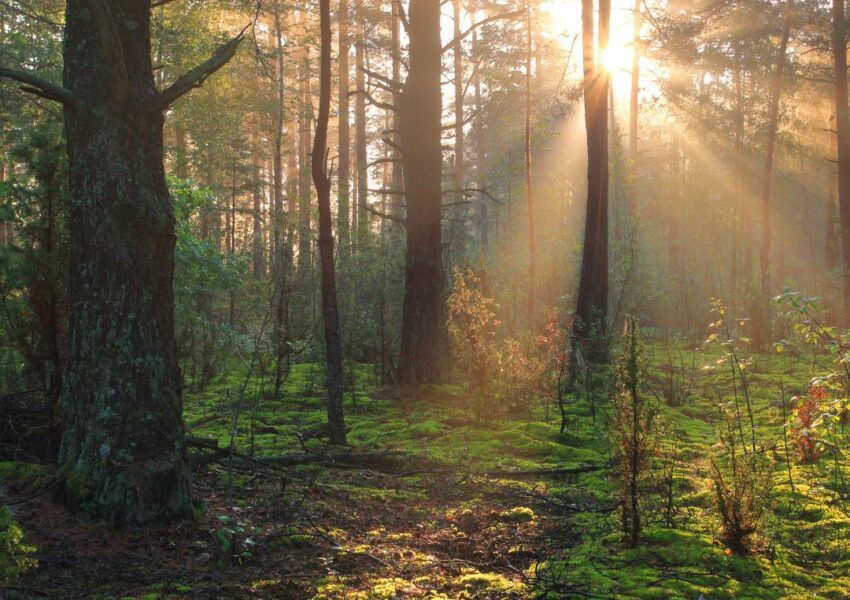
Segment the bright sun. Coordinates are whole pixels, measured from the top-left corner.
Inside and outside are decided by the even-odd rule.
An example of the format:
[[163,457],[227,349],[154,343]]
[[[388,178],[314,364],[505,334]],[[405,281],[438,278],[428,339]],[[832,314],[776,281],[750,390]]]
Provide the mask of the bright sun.
[[612,73],[617,74],[624,71],[629,72],[632,66],[633,50],[630,46],[613,45],[601,53],[601,62],[603,67]]
[[[627,98],[630,90],[633,53],[633,0],[612,0],[611,24],[609,48],[600,57],[602,65],[610,72],[615,97]],[[545,0],[541,5],[547,22],[546,30],[551,37],[559,42],[566,52],[571,54],[570,59],[576,68],[581,69],[581,3],[573,0]],[[644,55],[641,59],[641,94],[657,92],[657,86],[651,77],[646,77],[647,73],[655,72],[657,65],[648,57]]]

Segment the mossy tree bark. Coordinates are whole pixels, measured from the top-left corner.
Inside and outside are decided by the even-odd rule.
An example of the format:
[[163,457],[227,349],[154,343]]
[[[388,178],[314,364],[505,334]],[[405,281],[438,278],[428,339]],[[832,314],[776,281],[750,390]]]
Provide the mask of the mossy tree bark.
[[163,165],[163,115],[168,106],[229,61],[242,38],[242,33],[218,49],[210,59],[188,72],[164,91],[157,91],[151,66],[150,3],[127,0],[67,0],[64,45],[64,88],[26,73],[0,68],[0,75],[25,83],[24,90],[63,103],[69,162],[70,294],[69,354],[62,398],[65,426],[59,458],[62,496],[73,508],[116,525],[153,523],[183,517],[191,512],[190,475],[185,453],[181,393],[174,334],[172,277],[174,263],[175,221]]

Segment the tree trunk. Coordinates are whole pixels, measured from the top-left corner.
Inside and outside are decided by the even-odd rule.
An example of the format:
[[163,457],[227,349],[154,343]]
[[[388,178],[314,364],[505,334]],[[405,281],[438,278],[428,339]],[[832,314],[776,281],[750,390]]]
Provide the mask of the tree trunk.
[[[454,167],[452,179],[452,187],[456,190],[454,196],[458,205],[455,209],[461,216],[465,216],[466,212],[464,201],[465,164],[464,115],[464,97],[465,91],[461,31],[461,5],[460,0],[452,0],[453,18],[453,41],[452,45],[454,85],[454,135],[455,139],[454,150]],[[460,256],[464,256],[465,236],[465,218],[461,225],[458,251]]]
[[739,287],[739,271],[740,253],[739,248],[741,236],[742,223],[744,219],[742,169],[744,128],[743,97],[743,67],[741,66],[740,47],[737,47],[735,55],[735,59],[737,64],[734,81],[736,99],[735,104],[735,137],[734,164],[732,168],[733,176],[732,229],[730,288],[732,299],[737,302]]
[[172,280],[174,264],[175,222],[163,166],[163,107],[158,106],[150,55],[150,6],[147,2],[67,0],[64,47],[64,83],[75,99],[65,106],[65,125],[69,160],[71,253],[69,358],[63,394],[66,424],[60,456],[62,497],[75,508],[114,524],[143,524],[188,516],[191,512],[190,475],[185,452],[180,378],[174,337]]
[[[7,245],[6,226],[6,222],[0,218],[0,247]],[[6,166],[4,161],[0,158],[0,183],[5,182],[6,180]]]
[[182,125],[176,124],[174,128],[175,134],[175,148],[173,170],[174,174],[177,178],[185,180],[189,178],[189,162],[187,138],[185,129]]
[[633,15],[633,44],[632,67],[630,93],[629,144],[629,157],[633,171],[631,181],[627,212],[630,221],[636,216],[637,192],[638,133],[639,129],[639,91],[640,71],[642,18],[641,5],[644,0],[635,0]]
[[340,0],[339,8],[338,59],[339,79],[338,102],[339,107],[338,124],[338,199],[337,226],[341,261],[350,250],[349,204],[350,198],[350,164],[349,79],[349,54],[350,50],[349,27],[349,5],[348,0]]
[[781,91],[783,72],[785,65],[786,51],[790,35],[790,20],[785,24],[778,52],[775,70],[771,86],[771,93],[767,143],[764,167],[761,205],[762,239],[760,254],[760,288],[763,295],[770,294],[770,252],[772,237],[770,202],[771,192],[771,184],[777,132],[778,126],[779,106]]
[[264,276],[266,271],[262,211],[263,186],[262,181],[262,160],[258,153],[258,147],[259,132],[255,130],[254,149],[252,160],[252,194],[253,198],[252,215],[252,274],[254,278],[260,278]]
[[844,303],[843,322],[845,326],[850,325],[850,107],[848,103],[846,37],[846,29],[844,0],[833,0],[833,36],[832,34],[835,85],[835,110],[836,114],[838,193],[841,233],[841,248],[843,263],[843,299]]
[[[299,140],[299,169],[298,188],[299,198],[298,221],[299,225],[298,234],[298,275],[300,280],[305,281],[308,277],[312,261],[311,193],[310,186],[311,161],[310,152],[311,125],[312,115],[312,99],[310,87],[310,62],[309,51],[305,45],[302,51],[301,69],[300,78],[301,106],[299,127],[300,131]],[[306,10],[301,17],[302,31],[306,31],[307,23]]]
[[736,58],[739,64],[739,73],[736,90],[738,116],[736,150],[736,161],[738,193],[738,200],[740,208],[742,251],[742,264],[741,275],[743,286],[743,292],[748,295],[752,292],[753,280],[753,219],[752,200],[748,187],[744,164],[744,147],[746,127],[746,107],[747,97],[743,63],[744,59],[744,47],[740,43],[736,52]]
[[284,62],[283,27],[281,19],[280,0],[276,0],[273,5],[276,49],[277,104],[275,108],[273,146],[273,258],[272,275],[274,279],[275,299],[275,312],[273,328],[275,355],[275,371],[274,394],[275,400],[279,400],[284,379],[288,370],[289,347],[288,332],[289,293],[288,278],[291,268],[290,246],[284,224],[283,191],[283,144],[285,109],[284,104],[285,77]]
[[[402,160],[400,150],[400,112],[398,108],[401,103],[401,91],[402,87],[401,74],[400,9],[397,2],[392,2],[391,43],[393,92],[392,96],[394,107],[392,121],[392,132],[390,136],[392,143],[391,153],[392,163],[392,189],[395,193],[404,191]],[[404,195],[393,194],[391,201],[393,205],[392,214],[400,217],[403,213],[400,205],[404,203]]]
[[322,311],[324,323],[326,362],[326,380],[328,399],[327,409],[331,444],[346,444],[346,436],[343,411],[343,384],[342,351],[337,304],[334,255],[334,244],[330,203],[331,184],[327,172],[327,136],[331,90],[331,50],[332,36],[330,20],[330,0],[319,0],[321,41],[320,54],[320,75],[319,108],[312,153],[312,177],[317,193],[319,216],[319,243],[322,299]]
[[[597,66],[594,48],[593,0],[582,0],[582,23],[584,75],[584,96],[588,154],[588,183],[587,210],[581,272],[576,312],[575,337],[585,347],[586,357],[592,362],[602,362],[607,360],[607,345],[604,339],[607,335],[608,289],[608,133],[607,110],[609,75],[601,65]],[[610,0],[599,0],[599,54],[607,48],[610,17]]]
[[526,30],[525,101],[524,151],[525,167],[525,185],[528,228],[529,259],[528,266],[528,288],[527,311],[528,319],[533,322],[533,314],[535,306],[536,284],[537,246],[534,212],[531,165],[531,96],[533,47],[531,5],[530,0],[527,0],[526,9]]
[[368,241],[369,225],[368,213],[365,207],[368,203],[368,172],[366,112],[365,83],[365,32],[366,24],[362,0],[357,1],[357,20],[358,34],[355,42],[356,80],[357,92],[355,102],[356,151],[357,185],[357,243],[361,246]]
[[[472,124],[476,160],[475,164],[476,184],[480,190],[484,188],[484,146],[482,120],[481,113],[483,104],[482,100],[479,58],[480,50],[477,29],[472,33],[472,62],[474,66],[473,82],[476,116]],[[480,240],[480,249],[481,255],[485,261],[489,253],[489,231],[488,200],[482,192],[478,196]],[[473,22],[477,14],[473,13]]]
[[[831,172],[828,181],[824,240],[825,244],[824,252],[826,269],[831,272],[837,267],[840,243],[835,229],[837,201],[836,193],[837,183],[837,172]],[[829,159],[837,162],[836,156],[837,152],[837,142],[835,134],[835,118],[832,114],[827,132],[828,142],[828,155]]]
[[401,136],[403,151],[404,180],[407,199],[407,239],[399,379],[404,383],[436,382],[440,376],[440,351],[445,323],[442,307],[443,275],[442,271],[441,196],[441,67],[440,0],[411,0],[409,17],[410,66],[401,102]]

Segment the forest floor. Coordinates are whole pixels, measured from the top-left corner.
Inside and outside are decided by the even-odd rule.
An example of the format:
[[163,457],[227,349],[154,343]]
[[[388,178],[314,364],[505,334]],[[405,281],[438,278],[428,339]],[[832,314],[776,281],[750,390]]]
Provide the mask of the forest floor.
[[[243,371],[220,375],[207,389],[186,394],[186,420],[191,436],[236,452],[200,451],[193,486],[199,502],[196,519],[167,527],[113,531],[104,526],[75,521],[51,498],[51,468],[23,463],[0,463],[0,489],[35,551],[39,566],[0,593],[1,598],[309,598],[334,599],[447,598],[506,599],[542,596],[554,598],[847,598],[850,587],[850,519],[830,482],[827,464],[793,465],[790,485],[782,447],[773,446],[776,462],[774,500],[762,544],[749,558],[730,555],[718,540],[708,466],[719,418],[717,402],[731,393],[733,384],[722,373],[702,370],[715,356],[652,346],[652,379],[671,404],[665,446],[671,489],[650,504],[643,545],[630,551],[621,545],[617,505],[610,477],[604,403],[570,399],[565,434],[554,409],[536,408],[529,415],[490,417],[497,407],[472,398],[461,386],[433,386],[417,389],[372,387],[366,367],[355,368],[353,392],[345,398],[351,454],[330,454],[322,437],[324,419],[320,367],[309,364],[295,365],[279,402],[270,397],[268,376],[247,377]],[[765,444],[782,438],[778,383],[783,381],[790,394],[804,392],[808,374],[774,358],[756,356],[752,367],[751,388],[759,434]]]

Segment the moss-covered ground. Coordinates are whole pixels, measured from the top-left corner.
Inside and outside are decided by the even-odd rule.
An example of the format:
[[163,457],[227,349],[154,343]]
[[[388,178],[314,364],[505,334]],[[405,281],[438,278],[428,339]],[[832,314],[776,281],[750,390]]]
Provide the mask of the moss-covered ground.
[[[371,462],[263,467],[225,455],[197,467],[193,485],[199,501],[196,520],[156,529],[118,531],[72,520],[51,498],[49,472],[17,463],[0,465],[4,491],[40,565],[6,588],[4,597],[177,598],[321,598],[325,599],[418,598],[850,598],[850,522],[828,459],[810,465],[786,460],[780,382],[787,396],[804,391],[810,372],[777,356],[757,355],[750,370],[750,389],[759,440],[769,448],[775,471],[770,512],[752,555],[731,555],[720,541],[708,466],[720,417],[718,405],[733,395],[732,381],[724,368],[713,368],[719,355],[650,344],[651,380],[666,405],[667,427],[662,446],[672,477],[674,503],[648,500],[644,538],[639,548],[626,549],[621,540],[616,497],[610,473],[605,400],[567,399],[568,425],[562,435],[557,409],[540,404],[524,415],[502,415],[497,401],[474,397],[463,385],[378,389],[367,366],[351,365],[345,405],[350,444],[356,452],[370,452]],[[221,373],[205,390],[188,389],[185,418],[189,434],[258,458],[326,453],[321,367],[297,363],[287,379],[280,398],[274,399],[270,375],[247,377],[243,368]],[[569,468],[602,467],[569,474]]]

